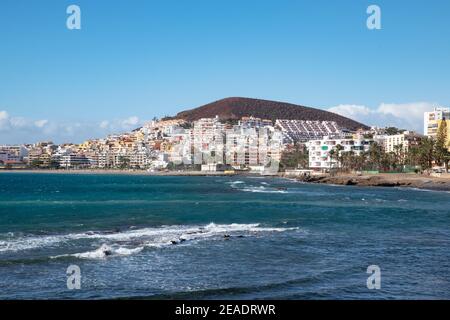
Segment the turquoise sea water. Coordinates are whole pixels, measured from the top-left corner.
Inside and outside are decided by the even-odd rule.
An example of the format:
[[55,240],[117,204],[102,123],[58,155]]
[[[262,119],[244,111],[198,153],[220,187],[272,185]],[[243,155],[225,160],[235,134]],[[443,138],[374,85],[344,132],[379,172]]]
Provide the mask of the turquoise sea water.
[[[80,175],[5,173],[0,175],[0,299],[143,298],[236,299],[381,299],[450,298],[450,193],[408,189],[344,187],[306,184],[275,178],[247,177],[167,177],[112,175]],[[381,270],[381,290],[369,290],[366,285],[368,265],[378,265]],[[78,265],[81,271],[81,290],[68,290],[66,270],[69,265]]]

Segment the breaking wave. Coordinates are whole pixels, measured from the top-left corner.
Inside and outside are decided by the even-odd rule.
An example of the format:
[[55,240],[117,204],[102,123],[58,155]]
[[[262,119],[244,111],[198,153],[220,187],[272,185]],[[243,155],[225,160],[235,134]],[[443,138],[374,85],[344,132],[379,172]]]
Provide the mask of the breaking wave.
[[92,231],[83,233],[75,233],[62,235],[42,236],[28,236],[0,241],[0,253],[47,248],[47,249],[56,248],[62,245],[70,245],[77,246],[78,241],[89,241],[89,246],[98,248],[89,251],[74,253],[52,256],[52,258],[71,257],[86,259],[95,259],[104,258],[110,256],[124,256],[138,253],[145,248],[159,248],[167,246],[182,245],[192,242],[208,239],[226,239],[234,237],[240,238],[262,233],[282,232],[292,230],[298,230],[299,228],[264,227],[259,224],[219,224],[212,223],[202,226],[167,226],[112,232],[96,232]]
[[268,188],[264,186],[252,186],[250,187],[246,187],[239,190],[241,190],[246,192],[261,193],[280,193],[284,194],[289,192],[285,190],[281,190],[274,188]]

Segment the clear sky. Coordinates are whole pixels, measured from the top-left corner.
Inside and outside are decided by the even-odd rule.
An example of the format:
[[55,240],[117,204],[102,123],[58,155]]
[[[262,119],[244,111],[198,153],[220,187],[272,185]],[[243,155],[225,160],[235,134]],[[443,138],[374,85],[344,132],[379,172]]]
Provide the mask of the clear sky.
[[[128,130],[155,116],[169,115],[229,96],[241,96],[283,101],[331,110],[371,124],[400,126],[421,130],[421,113],[436,104],[450,106],[450,1],[362,0],[176,0],[113,0],[43,0],[39,1],[1,0],[0,5],[0,143],[18,143],[50,138],[57,142],[69,141],[78,142],[88,137],[99,137],[109,132]],[[381,7],[382,30],[370,30],[366,27],[367,7],[373,3]],[[81,30],[67,30],[66,25],[66,9],[71,3],[81,7]]]

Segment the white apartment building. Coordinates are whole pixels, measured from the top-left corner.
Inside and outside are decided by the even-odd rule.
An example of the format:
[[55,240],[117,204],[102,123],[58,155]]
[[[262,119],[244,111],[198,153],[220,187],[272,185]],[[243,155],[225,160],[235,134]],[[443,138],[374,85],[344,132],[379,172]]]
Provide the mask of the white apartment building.
[[182,133],[171,134],[168,140],[172,147],[167,153],[167,161],[176,164],[192,164],[192,154],[190,137],[190,131],[186,130]]
[[424,135],[430,137],[436,137],[438,129],[439,123],[442,120],[449,120],[450,118],[450,108],[445,108],[437,107],[439,108],[434,108],[434,110],[430,112],[425,112],[424,115]]
[[256,118],[251,116],[249,117],[242,117],[238,124],[242,127],[245,128],[258,128],[268,126],[273,126],[273,124],[271,120],[267,119]]
[[393,135],[375,135],[373,140],[385,149],[383,150],[387,153],[396,152],[400,145],[403,152],[407,152],[412,145],[417,145],[422,137],[417,134],[409,131],[406,131],[401,134]]
[[4,163],[2,164],[9,163],[17,163],[22,161],[21,158],[22,157],[17,156],[14,154],[9,153],[5,151],[0,151],[0,163]]
[[270,164],[273,162],[279,163],[283,146],[282,141],[282,132],[269,125],[269,120],[263,120],[256,118],[244,118],[238,125],[232,126],[220,123],[218,117],[214,118],[201,119],[195,122],[192,129],[188,130],[188,139],[176,135],[171,138],[177,137],[180,143],[173,145],[174,149],[170,156],[171,159],[175,159],[174,153],[178,153],[178,160],[187,160],[186,151],[190,151],[192,162],[189,163],[208,165],[212,164],[223,165],[231,165],[237,168],[249,167],[251,165],[261,165]]
[[260,128],[246,128],[239,126],[234,126],[232,130],[227,130],[226,135],[226,163],[236,167],[262,165],[268,164],[272,161],[279,163],[281,157],[282,147],[282,135],[280,131],[269,126]]
[[305,142],[311,140],[322,139],[324,136],[339,135],[343,132],[336,122],[332,121],[317,121],[295,120],[276,120],[275,127],[280,129],[284,136],[284,142],[288,143]]
[[351,151],[358,155],[369,150],[371,144],[374,140],[361,138],[352,139],[344,138],[335,138],[326,136],[322,139],[318,140],[312,140],[307,143],[309,154],[309,168],[316,170],[324,170],[339,167],[339,163],[336,155],[330,158],[330,150],[336,150],[337,145],[343,146],[341,152],[349,152]]
[[22,162],[28,155],[28,150],[25,146],[21,145],[0,145],[0,154],[2,154],[2,156],[0,156],[0,160],[4,161],[13,162]]
[[60,167],[63,168],[67,169],[82,168],[89,167],[91,163],[89,159],[84,155],[73,153],[69,153],[67,154],[61,155],[60,160]]
[[130,160],[130,166],[134,168],[144,168],[150,165],[151,161],[151,159],[148,152],[143,150],[141,150],[132,153],[129,158]]
[[218,116],[214,118],[204,118],[194,122],[193,128],[189,130],[192,157],[194,164],[206,164],[213,163],[224,164],[224,144],[225,140],[224,133],[225,124],[220,123]]

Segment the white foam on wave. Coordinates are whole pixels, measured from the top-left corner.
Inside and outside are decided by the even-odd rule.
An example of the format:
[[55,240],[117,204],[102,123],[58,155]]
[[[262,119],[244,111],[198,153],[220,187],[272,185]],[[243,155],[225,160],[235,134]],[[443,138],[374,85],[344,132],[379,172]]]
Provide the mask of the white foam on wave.
[[107,253],[112,251],[111,247],[105,244],[102,244],[99,248],[95,250],[82,253],[77,253],[70,255],[65,255],[68,256],[73,256],[78,258],[87,259],[98,259],[106,257]]
[[267,188],[264,186],[254,186],[250,187],[246,187],[240,190],[247,192],[258,193],[279,193],[284,194],[289,192],[285,190],[279,190],[275,189]]
[[182,244],[188,241],[196,240],[200,241],[209,238],[217,237],[222,239],[225,234],[249,234],[269,232],[280,232],[292,230],[297,230],[300,228],[285,228],[263,227],[258,224],[219,224],[212,223],[202,226],[165,226],[153,228],[147,228],[128,230],[123,232],[107,233],[91,232],[49,236],[43,236],[23,237],[6,241],[0,241],[0,252],[13,252],[36,249],[57,247],[63,244],[72,244],[77,241],[82,240],[94,241],[93,245],[99,242],[103,244],[95,250],[79,253],[57,256],[55,258],[71,256],[79,258],[94,259],[103,258],[107,256],[126,255],[134,254],[141,251],[146,247],[159,248],[176,244]]
[[129,248],[121,247],[115,248],[110,246],[106,244],[102,244],[99,248],[94,250],[80,253],[60,255],[50,257],[54,259],[65,257],[73,257],[81,259],[103,259],[109,256],[126,256],[138,253],[142,251],[145,247]]
[[446,190],[440,190],[430,189],[426,189],[410,187],[394,187],[399,190],[409,191],[411,190],[424,192],[441,193],[446,193],[450,194],[450,191]]

